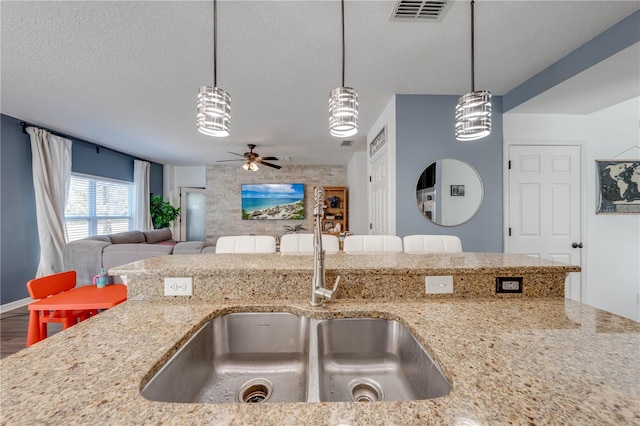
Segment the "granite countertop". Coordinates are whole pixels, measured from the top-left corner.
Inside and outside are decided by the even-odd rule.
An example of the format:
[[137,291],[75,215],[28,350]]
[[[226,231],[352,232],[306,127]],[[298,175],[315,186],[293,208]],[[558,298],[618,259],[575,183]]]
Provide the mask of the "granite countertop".
[[[389,300],[340,300],[319,308],[311,308],[306,300],[250,300],[225,303],[171,300],[163,301],[128,301],[0,361],[1,373],[1,424],[273,424],[310,425],[439,424],[454,425],[539,424],[640,424],[640,324],[581,304],[559,298],[506,299],[462,299],[411,301]],[[292,312],[319,318],[366,316],[394,319],[406,326],[428,350],[453,386],[449,395],[431,400],[363,403],[193,404],[163,403],[146,400],[139,394],[143,382],[187,337],[212,317],[235,311],[272,311]]]
[[[382,254],[346,254],[342,252],[325,256],[327,286],[331,286],[337,276],[342,277],[337,292],[338,299],[373,299],[381,296],[412,300],[436,297],[474,298],[479,297],[511,297],[515,295],[496,294],[496,276],[523,277],[523,292],[515,297],[564,297],[564,281],[567,273],[580,271],[579,267],[518,254],[486,253]],[[192,300],[208,301],[231,300],[244,300],[248,297],[275,299],[302,300],[309,297],[309,285],[313,269],[313,255],[287,255],[273,254],[209,254],[158,256],[109,269],[109,274],[127,278],[129,300],[166,300],[164,281],[165,277],[193,277]],[[425,276],[453,276],[454,295],[425,294]]]
[[[578,272],[580,267],[519,254],[491,253],[444,253],[422,254],[397,253],[361,254],[347,254],[340,252],[325,255],[325,264],[327,272],[372,272],[398,274],[406,273],[444,275],[448,274],[511,271],[526,268],[529,273],[548,272]],[[313,271],[312,254],[282,254],[278,253],[262,254],[258,253],[246,254],[211,254],[156,256],[111,269],[113,274],[126,275],[141,273],[173,274],[186,273],[192,274],[243,270],[256,271],[276,269],[280,271]]]

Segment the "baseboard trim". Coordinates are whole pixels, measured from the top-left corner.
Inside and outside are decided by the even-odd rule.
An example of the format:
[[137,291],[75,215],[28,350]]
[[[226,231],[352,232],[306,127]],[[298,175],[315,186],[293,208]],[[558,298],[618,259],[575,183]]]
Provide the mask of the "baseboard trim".
[[3,314],[14,309],[25,306],[27,305],[33,301],[30,297],[12,302],[6,304],[0,305],[0,314]]

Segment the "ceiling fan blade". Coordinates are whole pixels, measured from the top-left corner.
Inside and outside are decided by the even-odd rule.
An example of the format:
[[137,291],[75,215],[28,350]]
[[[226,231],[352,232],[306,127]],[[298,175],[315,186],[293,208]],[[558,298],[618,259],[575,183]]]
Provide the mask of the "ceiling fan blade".
[[231,159],[229,160],[218,160],[215,162],[222,162],[239,161],[247,161],[244,159]]
[[241,157],[245,157],[244,156],[243,154],[239,154],[237,153],[228,151],[228,153],[236,155]]
[[258,157],[262,160],[274,161],[278,161],[280,160],[276,157],[270,156],[268,157]]
[[277,169],[281,169],[281,166],[266,162],[262,161],[260,161],[259,164],[263,165]]

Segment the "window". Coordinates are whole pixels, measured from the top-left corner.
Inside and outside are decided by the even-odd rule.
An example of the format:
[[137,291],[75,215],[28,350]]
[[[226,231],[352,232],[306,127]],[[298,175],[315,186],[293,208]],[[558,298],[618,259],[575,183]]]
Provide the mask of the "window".
[[69,193],[65,208],[65,217],[68,242],[96,235],[100,235],[131,230],[133,220],[132,201],[133,187],[132,183],[82,175],[72,174],[70,181]]

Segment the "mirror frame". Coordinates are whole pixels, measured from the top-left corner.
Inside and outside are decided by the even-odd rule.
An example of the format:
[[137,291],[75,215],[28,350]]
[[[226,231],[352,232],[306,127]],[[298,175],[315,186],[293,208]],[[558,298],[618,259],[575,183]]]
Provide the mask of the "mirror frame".
[[[451,227],[459,226],[469,221],[475,217],[479,211],[484,201],[484,183],[478,171],[470,164],[465,161],[453,158],[441,158],[428,163],[419,174],[414,187],[414,195],[417,207],[423,217],[432,223],[438,226]],[[464,220],[455,224],[443,224],[435,221],[427,216],[421,206],[421,202],[417,196],[418,186],[421,177],[430,166],[435,163],[441,162],[444,160],[452,160],[460,162],[467,166],[474,172],[478,179],[481,191],[480,198],[477,206],[473,212]],[[438,183],[436,180],[435,185],[438,190],[442,191],[442,189],[438,188]]]

